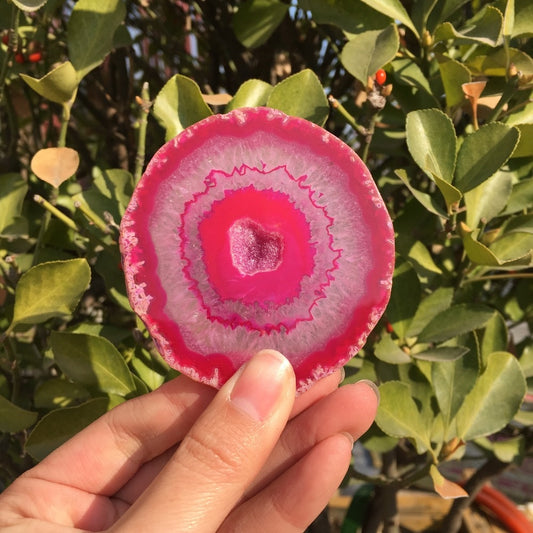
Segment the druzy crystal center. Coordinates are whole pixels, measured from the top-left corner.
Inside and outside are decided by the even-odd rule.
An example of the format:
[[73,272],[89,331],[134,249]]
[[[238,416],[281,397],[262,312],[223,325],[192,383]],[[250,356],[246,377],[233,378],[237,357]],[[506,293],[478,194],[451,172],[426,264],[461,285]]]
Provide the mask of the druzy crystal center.
[[[297,209],[287,194],[269,189],[263,189],[250,185],[233,191],[225,188],[227,182],[222,181],[223,196],[212,202],[210,211],[203,211],[197,227],[203,258],[203,264],[191,264],[190,273],[192,280],[198,280],[206,274],[211,288],[216,292],[218,305],[210,299],[203,300],[212,312],[211,316],[221,318],[220,304],[226,301],[243,302],[248,305],[279,306],[300,295],[302,280],[311,275],[315,266],[315,250],[312,244],[309,222],[301,211]],[[245,175],[251,180],[258,181],[270,175],[249,168]],[[185,226],[196,209],[195,205],[204,196],[198,196],[190,206],[186,218]],[[207,192],[212,195],[219,182],[209,188]],[[205,274],[195,267],[205,265]],[[235,313],[230,313],[231,320],[235,322]],[[190,252],[183,249],[184,256]]]
[[283,238],[279,233],[267,231],[259,224],[250,219],[242,219],[235,222],[229,229],[230,247],[230,251],[233,264],[242,275],[251,276],[263,272],[270,272],[276,270],[282,262],[283,246]]

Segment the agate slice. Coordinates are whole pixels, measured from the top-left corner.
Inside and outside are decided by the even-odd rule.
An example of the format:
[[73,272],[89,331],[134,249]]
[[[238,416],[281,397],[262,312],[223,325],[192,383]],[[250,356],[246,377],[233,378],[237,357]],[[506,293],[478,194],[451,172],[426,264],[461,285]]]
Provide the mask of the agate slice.
[[360,350],[388,304],[394,260],[394,238],[391,220],[369,172],[353,150],[319,126],[268,108],[244,108],[222,115],[214,115],[191,126],[161,148],[153,158],[134,193],[121,224],[120,242],[130,303],[147,327],[168,365],[195,379],[218,388],[259,349],[273,348],[284,354],[293,364],[300,393],[314,382],[337,369]]

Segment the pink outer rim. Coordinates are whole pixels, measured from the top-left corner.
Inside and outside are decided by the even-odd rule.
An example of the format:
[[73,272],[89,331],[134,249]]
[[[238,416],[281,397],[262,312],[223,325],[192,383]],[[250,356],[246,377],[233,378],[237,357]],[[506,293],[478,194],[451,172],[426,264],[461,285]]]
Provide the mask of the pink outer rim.
[[[391,220],[367,168],[352,150],[336,137],[314,124],[298,117],[291,117],[270,108],[259,107],[238,109],[225,115],[213,115],[195,124],[161,147],[150,162],[134,194],[122,221],[120,243],[127,288],[132,307],[146,325],[163,356],[176,368],[194,379],[219,388],[238,370],[224,353],[209,354],[210,376],[206,367],[206,358],[188,349],[181,335],[178,325],[169,320],[164,311],[167,299],[165,291],[158,277],[151,274],[157,270],[157,260],[148,227],[158,188],[176,168],[175,151],[179,141],[179,151],[185,154],[198,148],[214,134],[246,137],[249,131],[269,130],[271,123],[282,122],[276,134],[292,143],[299,142],[311,147],[315,153],[334,161],[348,175],[355,175],[350,185],[354,195],[361,195],[363,188],[370,199],[361,206],[372,225],[373,244],[382,254],[366,282],[380,289],[372,294],[372,301],[358,307],[344,333],[338,337],[331,339],[325,349],[309,355],[295,370],[298,392],[305,390],[315,381],[331,373],[344,364],[362,348],[369,334],[383,313],[389,301],[394,263],[394,235]],[[139,287],[150,286],[151,301],[135,298]],[[142,245],[138,247],[130,236],[135,233]],[[369,317],[368,321],[361,322],[361,316]]]

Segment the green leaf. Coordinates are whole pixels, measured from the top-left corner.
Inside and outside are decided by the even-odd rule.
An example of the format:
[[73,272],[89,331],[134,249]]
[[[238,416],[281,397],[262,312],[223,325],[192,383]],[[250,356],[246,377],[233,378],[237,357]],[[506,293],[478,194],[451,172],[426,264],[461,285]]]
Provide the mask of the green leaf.
[[[399,169],[395,171],[395,173],[409,189],[417,200],[429,211],[444,218],[448,218],[448,214],[442,209],[433,196],[414,189],[408,182],[408,178],[405,171],[403,169]],[[462,197],[461,192],[447,182],[434,175],[432,177],[440,191],[449,210],[452,205],[457,204]]]
[[120,0],[77,0],[71,15],[67,28],[69,37],[68,42],[69,56],[77,73],[78,80],[80,80],[92,70],[101,64],[107,55],[117,46],[123,46],[125,34],[130,35],[124,25],[124,31],[120,31],[120,25],[124,20],[126,13],[124,2]]
[[495,352],[489,357],[487,367],[476,383],[473,389],[466,397],[457,415],[457,428],[458,436],[466,441],[494,433],[502,428],[511,421],[519,409],[526,392],[526,384],[524,376],[518,361],[512,354],[505,352]]
[[433,362],[440,361],[454,361],[462,357],[470,351],[469,348],[462,346],[439,346],[437,347],[425,349],[419,352],[414,352],[411,354],[414,359]]
[[410,184],[410,180],[405,169],[396,169],[395,173],[400,179],[408,188],[413,195],[427,210],[436,215],[444,218],[448,218],[447,214],[438,203],[433,195],[428,194],[423,192],[416,189]]
[[435,394],[443,419],[445,430],[444,438],[453,438],[454,435],[448,435],[448,428],[459,410],[466,396],[473,388],[478,377],[479,366],[476,352],[470,351],[471,352],[458,359],[451,361],[440,361],[432,363],[431,368],[431,381],[433,385]]
[[0,234],[9,226],[16,222],[17,217],[21,215],[24,198],[28,190],[28,186],[26,182],[20,174],[12,173],[0,175]]
[[345,515],[340,533],[347,533],[355,531],[359,531],[366,518],[367,510],[371,504],[375,495],[375,488],[373,484],[366,483],[356,488]]
[[106,289],[113,300],[114,300],[127,311],[131,311],[131,306],[127,295],[124,274],[119,267],[121,263],[121,258],[120,253],[117,247],[108,247],[100,252],[94,267],[97,273],[101,275],[104,280]]
[[[465,251],[469,259],[475,264],[496,267],[510,267],[529,266],[532,258],[531,253],[532,242],[530,246],[529,244],[518,236],[504,236],[500,241],[499,246],[497,241],[489,248],[475,239],[476,232],[471,231],[463,222],[459,226]],[[496,256],[496,251],[500,257]],[[494,246],[497,250],[493,250]]]
[[505,123],[509,125],[529,124],[533,123],[533,100],[525,105],[523,105],[508,114],[506,117]]
[[441,54],[436,55],[438,61],[439,69],[443,85],[446,98],[446,104],[449,109],[461,105],[465,102],[465,96],[462,88],[462,84],[471,82],[472,78],[469,69],[462,63],[454,59],[448,57]]
[[[123,169],[99,169],[95,168],[93,171],[93,187],[87,191],[80,194],[87,202],[91,209],[103,217],[104,211],[110,212],[118,224],[129,203],[134,187],[134,181],[131,173]],[[94,194],[97,190],[99,194]]]
[[471,228],[476,228],[481,220],[485,224],[497,216],[504,208],[507,203],[512,191],[512,176],[508,173],[498,172],[478,186],[466,193],[464,197],[467,209],[466,220],[467,225]]
[[435,175],[434,174],[433,178],[436,184],[444,198],[449,212],[450,212],[453,206],[457,205],[463,196],[460,190],[459,190],[448,182]]
[[48,0],[12,0],[17,7],[23,11],[28,12],[32,12],[36,11],[46,4]]
[[509,47],[506,52],[505,47],[500,47],[493,52],[487,55],[480,54],[467,61],[466,66],[471,70],[473,75],[478,76],[496,76],[505,77],[507,73],[508,64],[513,63],[522,74],[527,76],[533,74],[533,58],[526,53],[514,48]]
[[392,290],[389,302],[385,314],[399,338],[403,340],[406,336],[406,332],[412,320],[417,309],[421,294],[421,287],[416,272],[407,261],[398,261],[394,270]]
[[289,6],[277,0],[248,0],[241,4],[238,10],[233,17],[233,26],[236,37],[246,48],[255,48],[266,42],[282,21],[288,10]]
[[522,434],[516,437],[507,438],[504,440],[493,441],[486,437],[479,438],[474,441],[477,446],[486,452],[494,456],[501,461],[508,463],[515,462],[520,465],[524,458],[526,450],[526,445],[525,438]]
[[166,130],[166,140],[169,140],[188,127],[212,114],[211,110],[203,100],[200,89],[196,83],[188,77],[177,74],[172,77],[164,86],[158,94],[154,102],[153,111],[154,115],[158,121]]
[[369,6],[359,0],[336,0],[325,2],[322,0],[299,0],[298,5],[303,10],[312,12],[313,21],[319,24],[331,24],[340,28],[345,32],[349,34],[353,34],[376,29],[382,29],[391,23],[391,17],[377,12]]
[[122,25],[119,25],[114,33],[113,38],[113,44],[112,48],[115,49],[123,48],[131,46],[134,44],[134,41],[128,30],[128,28],[126,24]]
[[399,0],[362,0],[368,5],[377,11],[393,19],[399,21],[412,30],[416,37],[420,37],[414,25],[402,4]]
[[414,160],[429,177],[436,176],[451,184],[455,165],[457,140],[454,127],[450,118],[438,109],[425,109],[411,112],[407,115],[406,122],[407,146]]
[[61,104],[65,104],[72,100],[76,93],[79,82],[76,71],[70,62],[66,61],[53,69],[40,79],[36,79],[23,73],[20,74],[21,78],[37,93],[51,101]]
[[529,343],[527,343],[519,360],[521,366],[526,377],[527,378],[533,377],[533,339],[530,339]]
[[124,274],[120,269],[121,259],[120,253],[117,247],[108,247],[100,252],[94,267],[96,271],[104,280],[106,289],[111,297],[115,301],[126,310],[131,312],[131,306],[127,295]]
[[125,4],[120,0],[78,0],[75,4],[67,26],[69,58],[77,73],[77,79],[80,80],[92,70],[100,65],[113,48],[113,39],[116,28],[123,22],[126,12]]
[[422,331],[418,338],[418,342],[422,343],[437,342],[441,342],[471,331],[482,328],[493,316],[494,310],[484,305],[471,303],[465,303],[452,306],[434,317]]
[[489,355],[495,352],[505,351],[508,346],[508,330],[503,316],[497,311],[492,318],[487,322],[483,336],[481,347],[481,353],[485,366],[488,359]]
[[430,445],[427,439],[427,432],[424,426],[421,415],[413,399],[410,388],[406,383],[398,381],[390,381],[382,384],[379,388],[380,394],[380,403],[376,417],[376,422],[382,431],[391,436],[398,438],[407,437],[415,440],[419,452],[429,449]]
[[126,396],[136,389],[130,372],[121,354],[110,341],[104,338],[90,335],[58,332],[54,331],[51,335],[50,342],[55,361],[68,378],[83,385],[89,389],[106,393]]
[[374,353],[377,358],[389,364],[403,364],[412,362],[412,359],[395,343],[390,335],[386,333],[374,347]]
[[[413,22],[418,31],[419,35],[423,35],[428,25],[428,20],[431,13],[434,10],[438,0],[421,0],[421,1],[414,3],[411,8],[410,14]],[[429,33],[433,33],[430,30]]]
[[139,396],[150,393],[150,390],[145,382],[135,374],[132,374],[132,378],[135,384],[136,389],[135,391],[135,396]]
[[502,31],[503,35],[507,40],[511,38],[513,34],[515,19],[515,4],[514,0],[507,0],[507,2],[504,13],[503,22],[503,26]]
[[[443,273],[435,263],[430,253],[424,244],[420,241],[416,241],[409,246],[409,248],[406,255],[403,249],[400,252],[413,267],[419,278],[422,283],[426,283],[436,275],[440,275]],[[402,237],[398,236],[397,243],[401,243]],[[402,245],[398,244],[398,250],[400,251]]]
[[323,88],[318,78],[314,72],[309,69],[305,69],[298,73],[290,76],[275,86],[270,95],[267,101],[267,106],[281,111],[289,115],[300,117],[308,120],[322,126],[325,122],[329,114],[329,105]]
[[424,415],[431,411],[431,418],[434,414],[431,405],[431,397],[433,394],[432,387],[428,379],[426,371],[430,365],[424,365],[424,363],[417,362],[417,364],[405,365],[398,366],[398,380],[409,385],[412,398],[416,400],[419,411]]
[[21,276],[16,288],[14,313],[12,327],[19,324],[34,324],[41,323],[53,317],[63,317],[71,315],[76,307],[82,295],[89,286],[91,275],[90,267],[85,259],[74,259],[70,260],[42,263],[32,268]]
[[398,443],[398,439],[390,436],[386,434],[374,423],[362,437],[360,437],[359,441],[366,449],[374,452],[383,453],[392,450]]
[[[416,89],[415,95],[416,99],[415,109],[419,109],[423,107],[440,107],[440,104],[433,94],[428,80],[420,68],[414,60],[409,58],[402,58],[393,60],[392,64],[394,71],[394,79],[400,84]],[[398,92],[395,86],[395,94]]]
[[452,39],[458,44],[478,43],[487,45],[494,47],[501,44],[503,17],[502,13],[497,9],[491,6],[486,6],[467,22],[464,28],[458,31],[454,27],[449,21],[442,24],[436,29],[434,37],[436,41]]
[[141,353],[136,352],[136,356],[132,358],[131,365],[139,377],[150,390],[155,390],[164,383],[165,375],[160,372],[160,366]]
[[37,421],[38,413],[26,410],[14,404],[1,395],[0,396],[0,432],[12,433],[16,433],[29,427]]
[[533,243],[533,235],[529,232],[511,232],[502,236],[492,243],[490,247],[491,252],[495,254],[504,265],[509,266],[512,264],[517,266],[522,265],[531,266]]
[[341,61],[346,70],[366,85],[368,77],[372,77],[376,71],[391,61],[395,56],[399,47],[399,37],[397,29],[393,23],[382,30],[376,30],[366,31],[355,35],[344,47],[341,54]]
[[50,410],[68,406],[74,403],[78,403],[88,400],[90,396],[89,392],[79,384],[71,382],[61,378],[52,378],[38,385],[34,394],[34,404],[36,408]]
[[466,137],[460,148],[458,155],[454,185],[464,193],[478,186],[497,172],[508,160],[518,143],[519,133],[517,129],[501,123],[493,122],[483,126]]
[[533,36],[533,3],[529,0],[515,0],[515,13],[513,31],[513,37],[524,36]]
[[251,79],[244,82],[240,87],[232,99],[226,107],[227,111],[243,107],[255,107],[265,105],[273,89],[273,86],[261,80],[255,79]]
[[525,456],[526,450],[526,443],[524,434],[519,436],[506,439],[502,441],[497,441],[493,443],[493,451],[495,455],[500,461],[509,463],[516,462],[520,464]]
[[532,214],[522,215],[515,216],[507,219],[502,227],[502,231],[504,234],[515,233],[533,233],[533,212]]
[[423,440],[424,446],[418,445],[418,452],[422,453],[425,449],[430,441],[433,433],[441,422],[436,415],[434,409],[435,405],[432,385],[429,382],[422,368],[424,362],[419,361],[416,365],[402,365],[398,367],[400,381],[409,385],[411,396],[415,402],[420,415],[421,426],[424,428],[425,436]]
[[449,19],[453,13],[457,11],[460,7],[468,2],[468,0],[446,0],[442,2],[438,1],[431,13],[428,22],[428,28],[431,32],[431,28],[435,28],[439,23]]
[[522,211],[529,208],[533,203],[533,177],[528,179],[525,179],[513,185],[513,188],[505,210],[500,214],[506,215]]
[[452,288],[441,287],[422,300],[406,333],[406,337],[416,337],[428,325],[430,321],[440,313],[449,308],[452,302],[454,292]]
[[524,409],[522,409],[514,416],[514,421],[525,426],[529,426],[533,425],[533,411],[528,411]]
[[533,124],[517,124],[516,126],[520,133],[520,140],[516,148],[511,157],[513,158],[524,157],[533,157]]
[[489,248],[474,238],[474,232],[469,230],[467,226],[460,222],[460,232],[463,239],[463,243],[467,256],[472,262],[480,265],[493,266],[500,266],[501,262]]
[[68,407],[50,412],[43,417],[36,426],[28,438],[25,447],[26,452],[30,454],[36,460],[40,461],[53,451],[102,415],[108,410],[110,399],[102,397],[90,400],[76,407]]
[[115,346],[130,338],[131,334],[131,330],[125,327],[119,327],[107,324],[101,324],[89,322],[81,322],[73,327],[68,329],[70,333],[80,333],[104,337],[111,341]]

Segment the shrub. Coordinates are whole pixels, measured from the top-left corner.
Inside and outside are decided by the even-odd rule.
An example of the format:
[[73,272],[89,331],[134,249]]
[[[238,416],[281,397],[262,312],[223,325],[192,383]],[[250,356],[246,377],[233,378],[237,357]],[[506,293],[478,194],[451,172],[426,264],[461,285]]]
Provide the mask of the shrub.
[[[533,250],[533,109],[532,8],[528,0],[410,2],[359,0],[299,0],[289,4],[278,0],[167,2],[107,0],[0,0],[0,282],[2,345],[0,354],[1,474],[4,485],[112,406],[155,388],[175,374],[159,356],[143,324],[133,315],[126,296],[118,246],[118,225],[146,160],[166,140],[208,115],[243,106],[270,106],[317,123],[347,142],[369,166],[395,224],[397,258],[391,299],[384,317],[361,352],[347,367],[347,381],[369,378],[380,384],[381,402],[376,423],[363,440],[364,446],[383,457],[373,516],[380,522],[393,512],[396,491],[426,477],[443,497],[462,497],[466,492],[440,472],[444,463],[465,453],[467,442],[481,450],[486,460],[464,486],[471,496],[454,504],[445,531],[454,531],[457,514],[487,479],[532,452],[531,400],[523,402],[532,376]],[[353,469],[351,478],[365,478]]]

